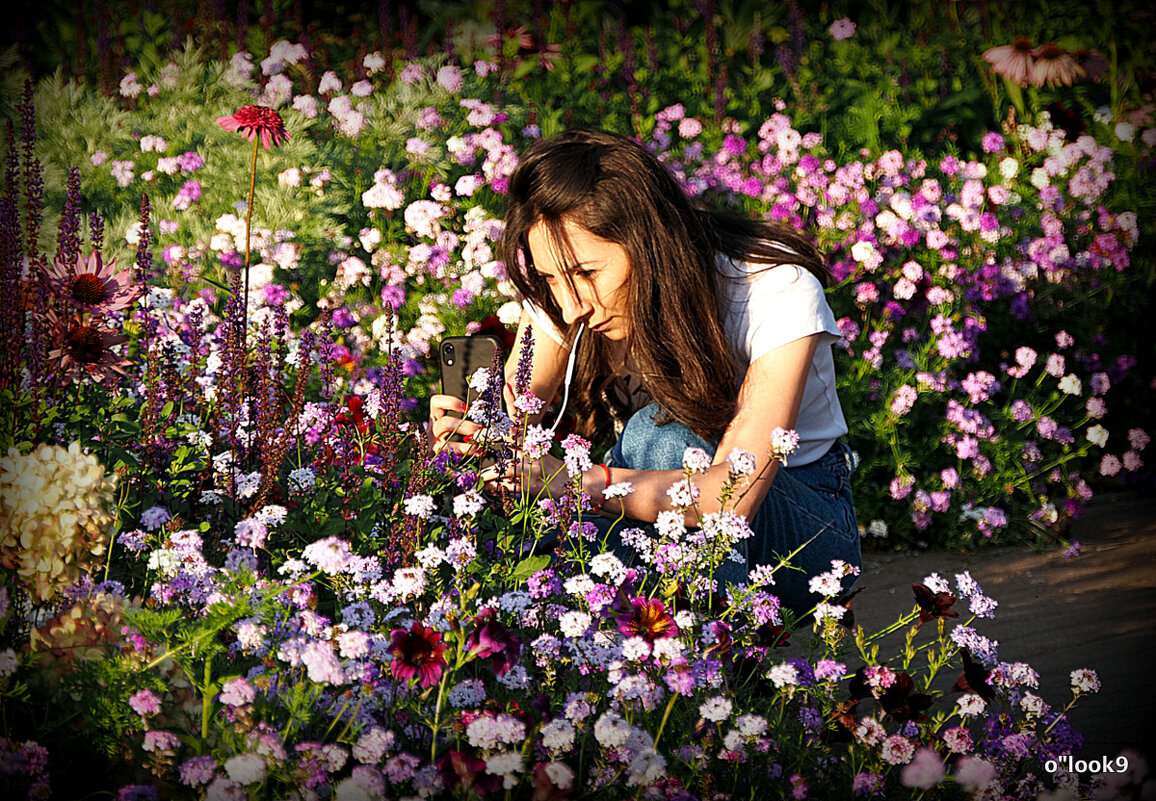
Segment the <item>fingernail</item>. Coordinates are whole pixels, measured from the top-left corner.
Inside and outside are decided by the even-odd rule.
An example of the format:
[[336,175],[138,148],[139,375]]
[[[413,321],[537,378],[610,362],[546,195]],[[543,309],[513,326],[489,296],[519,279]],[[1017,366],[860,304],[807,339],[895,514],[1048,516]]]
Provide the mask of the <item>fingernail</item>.
[[471,432],[471,434],[466,434],[463,436],[463,440],[468,443],[472,442],[474,436]]

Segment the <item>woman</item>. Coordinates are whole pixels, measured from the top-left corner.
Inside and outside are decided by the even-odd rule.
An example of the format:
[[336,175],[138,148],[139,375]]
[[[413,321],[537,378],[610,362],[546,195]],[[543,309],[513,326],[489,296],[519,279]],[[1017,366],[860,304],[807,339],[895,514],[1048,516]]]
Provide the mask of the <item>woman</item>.
[[[840,334],[822,292],[827,273],[812,245],[798,234],[735,214],[705,209],[690,199],[660,161],[634,140],[606,132],[570,131],[528,147],[510,181],[502,257],[524,301],[517,343],[529,328],[534,343],[530,391],[540,398],[553,399],[562,384],[571,347],[580,331],[571,402],[579,432],[596,442],[609,442],[614,432],[621,432],[606,462],[583,473],[583,487],[606,518],[651,522],[672,505],[666,491],[682,477],[683,453],[690,446],[705,448],[714,461],[709,470],[695,477],[701,514],[719,510],[718,497],[729,472],[726,457],[737,447],[764,458],[774,428],[795,429],[801,440],[787,467],[764,469],[734,509],[747,517],[756,535],[739,543],[747,565],[725,564],[718,578],[741,582],[749,568],[773,563],[807,542],[791,563],[804,570],[777,570],[773,589],[787,606],[801,612],[822,599],[808,592],[808,577],[829,570],[833,558],[860,565],[859,539],[849,484],[851,454],[840,438],[847,430],[836,393],[831,347]],[[445,414],[463,410],[459,400],[440,395],[431,400],[431,430],[438,445],[468,452],[470,445],[447,442],[454,429],[470,436],[477,427]],[[611,475],[613,483],[629,482],[633,491],[622,498],[601,498]],[[544,471],[515,477],[539,490],[541,472],[549,476],[558,463],[548,456]],[[511,383],[520,353],[517,348],[506,364]]]

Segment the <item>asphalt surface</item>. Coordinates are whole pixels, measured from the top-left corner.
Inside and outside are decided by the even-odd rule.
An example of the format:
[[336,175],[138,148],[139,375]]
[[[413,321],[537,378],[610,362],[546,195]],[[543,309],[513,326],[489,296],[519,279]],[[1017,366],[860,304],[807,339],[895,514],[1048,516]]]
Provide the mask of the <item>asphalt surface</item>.
[[[1071,700],[1070,671],[1084,667],[1096,669],[1103,687],[1099,694],[1081,699],[1070,713],[1073,725],[1084,737],[1083,758],[1116,757],[1123,749],[1133,749],[1146,758],[1150,779],[1156,767],[1156,614],[1156,497],[1135,492],[1115,492],[1094,497],[1085,515],[1075,521],[1071,535],[1083,545],[1080,556],[1066,559],[1058,548],[1042,553],[1029,547],[1007,547],[965,554],[931,551],[916,553],[866,554],[858,586],[862,588],[853,603],[856,621],[870,632],[879,630],[913,607],[912,583],[935,571],[953,583],[954,574],[967,569],[986,594],[999,602],[994,619],[975,621],[977,632],[998,641],[1001,661],[1029,663],[1040,675],[1039,695],[1056,709]],[[903,640],[892,638],[893,647],[880,653],[896,653]]]

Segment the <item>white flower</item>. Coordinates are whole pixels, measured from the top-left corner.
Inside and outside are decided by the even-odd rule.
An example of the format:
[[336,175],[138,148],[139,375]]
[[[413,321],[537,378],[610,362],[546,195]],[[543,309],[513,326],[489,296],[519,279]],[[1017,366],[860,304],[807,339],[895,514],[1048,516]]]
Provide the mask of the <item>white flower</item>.
[[700,715],[706,719],[715,722],[720,722],[728,718],[733,708],[732,702],[721,696],[717,696],[702,703],[699,708]]
[[1096,671],[1086,668],[1080,668],[1072,671],[1070,675],[1072,689],[1074,693],[1094,693],[1099,692],[1101,685]]
[[766,677],[770,679],[778,689],[787,686],[793,686],[798,684],[798,671],[796,667],[788,663],[781,663],[770,668],[767,672]]
[[1078,377],[1074,374],[1068,374],[1059,381],[1058,387],[1063,393],[1075,396],[1081,395],[1082,390],[1082,383]]
[[472,489],[458,496],[453,499],[453,510],[455,517],[467,517],[475,515],[483,509],[485,505],[484,497],[476,489]]
[[405,513],[425,520],[429,519],[435,509],[433,497],[425,494],[418,494],[405,499],[403,505]]
[[685,451],[683,457],[683,467],[692,473],[701,473],[706,471],[711,465],[711,457],[704,449],[697,447],[688,447]]
[[1099,447],[1105,447],[1109,434],[1108,430],[1098,424],[1089,428],[1086,433],[1086,437],[1088,441]]
[[267,773],[267,765],[265,759],[260,755],[251,753],[237,754],[225,762],[224,767],[230,779],[242,785],[256,784],[264,780]]
[[572,749],[575,741],[575,729],[569,721],[562,717],[557,717],[541,728],[540,734],[543,746],[556,753],[565,753]]
[[574,638],[582,636],[590,626],[591,620],[591,616],[585,612],[577,611],[571,611],[563,614],[559,620],[560,629],[564,635]]
[[756,457],[751,453],[740,448],[735,447],[727,457],[727,461],[730,467],[730,472],[734,475],[750,475],[754,473],[756,468]]
[[966,717],[977,716],[983,713],[987,703],[979,695],[972,693],[961,696],[957,701],[957,708],[961,717]]
[[780,427],[776,427],[772,432],[771,437],[772,450],[777,457],[782,458],[792,453],[797,449],[800,439],[798,433],[792,429],[784,429]]
[[616,748],[624,744],[631,733],[632,728],[628,722],[614,712],[606,711],[594,725],[594,736],[604,748]]

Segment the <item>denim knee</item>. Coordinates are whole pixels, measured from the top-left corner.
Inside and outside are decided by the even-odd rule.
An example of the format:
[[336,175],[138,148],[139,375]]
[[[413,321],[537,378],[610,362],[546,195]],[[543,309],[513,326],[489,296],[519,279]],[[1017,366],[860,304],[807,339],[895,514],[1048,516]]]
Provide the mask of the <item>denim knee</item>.
[[715,447],[682,423],[673,421],[660,425],[655,421],[662,413],[657,403],[651,403],[631,416],[625,425],[622,433],[611,452],[608,462],[612,466],[643,470],[669,470],[682,468],[684,452],[689,447],[699,447],[713,454]]

